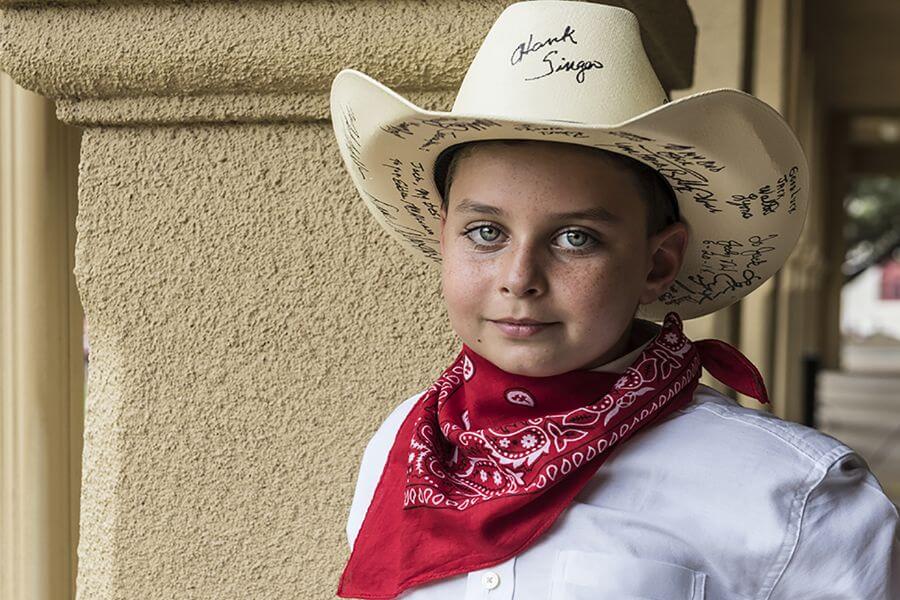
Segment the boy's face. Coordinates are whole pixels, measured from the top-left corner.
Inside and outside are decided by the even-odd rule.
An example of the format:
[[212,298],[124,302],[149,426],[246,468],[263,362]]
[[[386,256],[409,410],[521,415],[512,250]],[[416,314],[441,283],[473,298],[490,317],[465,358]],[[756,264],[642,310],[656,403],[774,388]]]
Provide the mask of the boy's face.
[[[580,368],[591,369],[627,353],[632,320],[639,304],[653,302],[677,276],[687,238],[686,226],[679,222],[647,239],[646,207],[630,174],[584,148],[562,143],[532,142],[511,146],[485,142],[458,163],[452,184],[447,215],[442,215],[441,245],[443,293],[452,327],[468,346],[506,372],[532,376],[549,376]],[[542,324],[535,326],[505,324],[509,320],[531,319]]]

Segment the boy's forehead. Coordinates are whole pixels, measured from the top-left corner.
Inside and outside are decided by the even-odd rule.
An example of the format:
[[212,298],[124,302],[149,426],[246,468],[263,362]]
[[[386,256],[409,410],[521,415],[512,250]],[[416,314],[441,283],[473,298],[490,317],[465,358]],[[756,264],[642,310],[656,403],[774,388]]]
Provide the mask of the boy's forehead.
[[[512,144],[493,141],[479,142],[463,156],[457,166],[451,193],[457,209],[466,210],[493,203],[488,199],[504,199],[504,204],[514,205],[520,202],[533,202],[535,197],[540,198],[542,206],[549,210],[572,208],[600,207],[600,211],[615,216],[625,211],[615,208],[621,203],[630,203],[640,200],[628,169],[617,162],[610,160],[599,149],[573,144],[536,140],[522,140]],[[517,193],[507,194],[513,188]],[[528,196],[522,196],[523,191],[528,192]]]
[[[538,207],[545,217],[552,220],[567,219],[579,219],[599,222],[611,227],[623,225],[626,218],[621,212],[599,204],[593,204],[586,206],[568,206],[561,200],[551,200]],[[514,201],[509,205],[500,206],[478,202],[468,198],[462,198],[455,207],[458,212],[502,217],[509,216],[510,212],[519,212],[521,206]]]

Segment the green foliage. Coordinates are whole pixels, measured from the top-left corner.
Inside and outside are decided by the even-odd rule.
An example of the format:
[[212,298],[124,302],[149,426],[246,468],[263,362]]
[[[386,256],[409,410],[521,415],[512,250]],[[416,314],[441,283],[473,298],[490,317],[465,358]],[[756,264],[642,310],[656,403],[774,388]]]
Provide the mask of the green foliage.
[[844,201],[845,214],[844,233],[846,252],[845,273],[851,276],[888,255],[895,249],[900,241],[900,178],[881,176],[865,176],[857,179],[852,183],[851,188]]

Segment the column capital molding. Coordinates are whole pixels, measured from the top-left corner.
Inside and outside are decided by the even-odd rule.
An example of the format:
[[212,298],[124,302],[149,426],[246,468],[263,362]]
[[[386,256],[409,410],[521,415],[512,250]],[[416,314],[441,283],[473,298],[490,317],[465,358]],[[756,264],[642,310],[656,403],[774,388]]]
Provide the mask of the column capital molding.
[[[235,2],[146,0],[142,2],[62,0],[28,2],[0,0],[0,65],[19,85],[56,100],[60,119],[81,125],[190,122],[264,121],[325,119],[328,115],[327,95],[334,75],[344,66],[359,69],[432,109],[448,110],[467,68],[488,28],[508,1],[444,0],[424,2],[408,0],[364,1],[249,1]],[[686,0],[615,0],[607,3],[620,5],[639,14],[645,47],[667,90],[691,85],[696,31]]]

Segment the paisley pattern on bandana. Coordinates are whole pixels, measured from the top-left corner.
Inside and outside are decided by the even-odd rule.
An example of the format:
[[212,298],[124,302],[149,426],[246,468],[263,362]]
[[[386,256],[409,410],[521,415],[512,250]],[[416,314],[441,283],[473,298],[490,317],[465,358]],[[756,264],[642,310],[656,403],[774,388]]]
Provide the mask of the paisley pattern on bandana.
[[[676,313],[670,312],[656,338],[614,384],[613,389],[591,404],[574,410],[530,418],[502,427],[471,430],[438,418],[448,398],[464,385],[478,385],[479,373],[473,365],[472,351],[465,347],[459,356],[420,399],[421,413],[416,423],[410,447],[404,508],[423,506],[464,510],[493,498],[533,493],[547,487],[584,463],[593,461],[652,418],[678,393],[699,376],[701,366],[698,352],[683,334],[681,321]],[[506,400],[534,407],[533,397],[526,388],[507,390]]]
[[535,405],[535,400],[532,394],[526,388],[510,388],[505,392],[504,397],[511,403],[534,407]]

